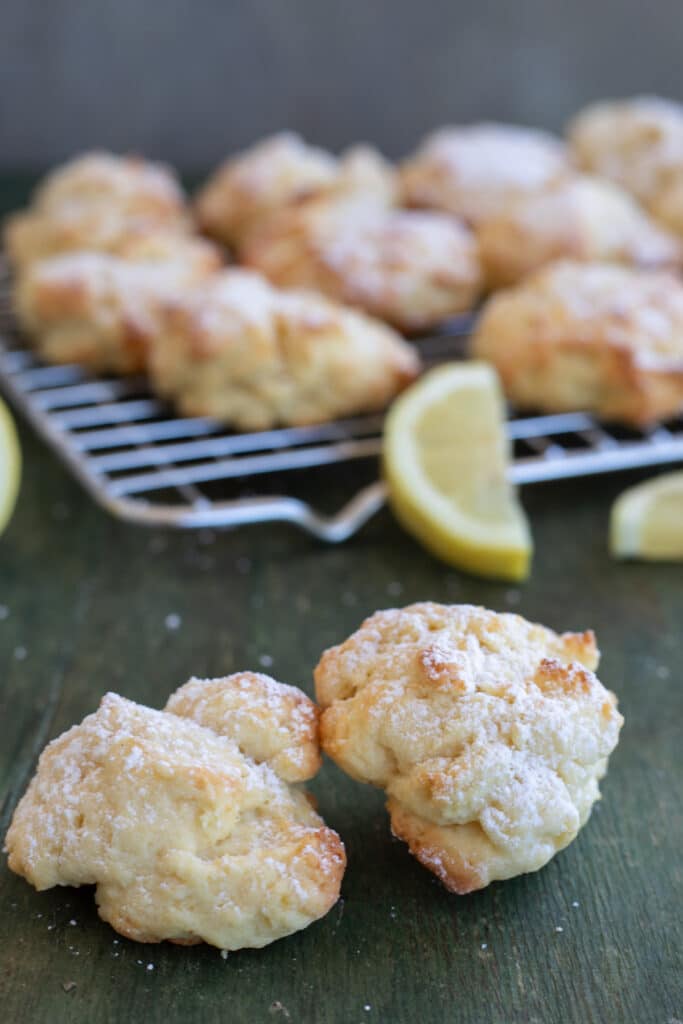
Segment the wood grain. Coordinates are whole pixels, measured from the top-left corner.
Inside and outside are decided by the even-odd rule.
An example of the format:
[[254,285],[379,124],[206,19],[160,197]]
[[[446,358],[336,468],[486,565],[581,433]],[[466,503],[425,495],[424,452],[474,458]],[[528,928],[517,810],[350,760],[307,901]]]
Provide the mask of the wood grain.
[[[593,818],[575,843],[543,870],[462,899],[450,895],[390,837],[380,792],[353,783],[328,762],[314,785],[323,815],[347,842],[349,863],[340,904],[321,922],[262,951],[245,951],[223,958],[209,947],[142,946],[119,938],[97,918],[91,889],[36,892],[2,866],[0,873],[0,1019],[33,1024],[137,1022],[172,1024],[190,1022],[355,1024],[414,1021],[519,1024],[670,1024],[683,1018],[681,891],[682,808],[680,723],[683,687],[683,575],[680,567],[616,564],[605,551],[608,508],[613,497],[636,476],[537,487],[524,493],[538,543],[533,578],[520,588],[476,581],[446,569],[419,550],[385,512],[343,548],[324,547],[287,527],[262,527],[215,535],[158,533],[117,523],[94,507],[41,445],[23,429],[26,472],[16,516],[0,544],[0,601],[10,612],[0,623],[0,776],[3,830],[44,743],[91,711],[108,688],[157,707],[188,676],[264,667],[283,680],[312,691],[311,672],[323,647],[343,638],[372,610],[417,600],[469,601],[515,611],[558,628],[595,627],[603,652],[601,679],[618,693],[627,722]],[[323,499],[333,504],[353,485],[354,467],[341,472]],[[168,613],[182,617],[179,630],[165,628]]]

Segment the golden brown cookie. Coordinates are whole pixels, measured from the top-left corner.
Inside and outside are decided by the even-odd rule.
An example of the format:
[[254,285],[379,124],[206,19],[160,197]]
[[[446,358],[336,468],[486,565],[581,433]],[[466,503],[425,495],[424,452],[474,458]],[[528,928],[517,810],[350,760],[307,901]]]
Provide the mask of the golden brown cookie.
[[434,212],[393,209],[353,200],[331,202],[326,198],[295,205],[278,213],[246,243],[242,255],[244,263],[259,271],[280,287],[300,287],[317,291],[337,301],[353,305],[408,332],[427,329],[456,314],[471,309],[479,296],[482,280],[477,244],[471,232],[454,218]]
[[497,215],[484,221],[477,234],[484,271],[489,288],[497,288],[514,284],[547,263],[563,258],[585,262],[603,261],[648,268],[676,268],[681,262],[681,245],[677,239],[655,223],[636,203],[629,194],[610,182],[587,176],[576,176],[563,179],[538,192],[516,198]]
[[206,233],[228,245],[235,246],[260,221],[285,204],[296,200],[329,184],[334,178],[337,171],[337,161],[331,154],[305,143],[301,137],[293,133],[280,133],[264,140],[243,152],[227,160],[209,179],[196,198],[195,209],[200,226]]
[[393,833],[406,841],[412,853],[450,889],[461,894],[485,887],[492,881],[539,869],[573,840],[590,815],[622,722],[615,700],[594,675],[599,655],[592,632],[559,634],[515,615],[495,613],[482,608],[425,603],[374,613],[348,640],[324,653],[315,671],[317,700],[322,707],[321,736],[323,748],[351,777],[386,789]]
[[140,371],[146,364],[148,343],[158,328],[159,305],[164,298],[186,289],[216,272],[222,263],[218,249],[203,239],[169,235],[148,235],[119,244],[116,253],[88,251],[66,253],[33,263],[20,274],[14,289],[14,304],[20,326],[33,341],[44,360],[57,363],[79,363],[93,370],[126,373]]
[[547,411],[586,410],[605,418],[640,427],[678,413],[683,407],[683,284],[675,277],[664,272],[640,271],[611,265],[562,262],[545,267],[515,287],[493,296],[485,306],[470,343],[472,355],[494,363],[510,401],[518,407]]
[[112,251],[129,239],[151,233],[187,233],[189,222],[182,189],[174,173],[166,166],[134,157],[120,157],[105,153],[96,152],[83,155],[53,171],[36,190],[29,208],[10,217],[5,226],[5,245],[11,262],[18,270],[37,260],[65,251],[86,249]]
[[659,191],[662,173],[683,162],[683,105],[653,96],[641,96],[629,99],[600,102],[589,106],[577,114],[567,127],[568,141],[575,160],[584,169],[616,182],[649,206]]
[[150,372],[153,385],[160,394],[174,401],[184,415],[214,417],[240,429],[257,430],[276,425],[302,425],[383,408],[419,372],[419,359],[414,349],[386,326],[362,314],[333,303],[313,293],[277,291],[255,272],[228,269],[166,306],[162,336],[151,344]]
[[57,885],[95,884],[99,915],[123,935],[141,942],[170,940],[184,945],[204,941],[225,949],[260,947],[304,927],[325,914],[337,900],[345,863],[344,847],[336,833],[325,826],[302,790],[290,786],[279,773],[284,764],[284,777],[309,778],[319,764],[315,705],[304,696],[261,676],[243,673],[223,680],[192,681],[169,701],[174,713],[153,710],[108,693],[96,712],[52,742],[41,755],[37,772],[15,812],[6,840],[10,868],[41,890]]
[[513,197],[528,194],[546,186],[569,171],[569,161],[561,141],[544,132],[514,126],[484,123],[465,126],[445,127],[426,138],[415,153],[404,162],[400,170],[401,189],[404,202],[410,206],[431,208],[454,214],[474,226],[505,208]]
[[397,199],[395,169],[371,146],[355,146],[338,158],[324,151],[307,145],[299,136],[285,133],[269,138],[229,160],[210,178],[196,199],[196,214],[201,228],[208,234],[237,250],[240,256],[254,234],[267,226],[281,211],[319,199],[331,204],[353,196],[355,201],[374,206],[391,206]]

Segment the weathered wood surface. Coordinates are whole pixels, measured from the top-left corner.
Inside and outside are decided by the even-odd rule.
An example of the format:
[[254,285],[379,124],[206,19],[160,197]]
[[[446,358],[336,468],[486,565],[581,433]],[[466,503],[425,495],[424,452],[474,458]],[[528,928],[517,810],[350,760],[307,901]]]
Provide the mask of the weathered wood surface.
[[[108,688],[156,707],[190,674],[211,675],[264,666],[276,677],[312,691],[311,672],[323,647],[343,638],[375,609],[422,599],[473,602],[516,611],[557,628],[595,628],[603,653],[601,679],[618,693],[626,724],[596,811],[578,840],[543,870],[465,898],[452,897],[389,836],[381,795],[346,778],[328,762],[314,785],[323,815],[346,841],[349,860],[341,904],[314,927],[262,950],[232,954],[225,960],[211,947],[142,946],[120,939],[97,917],[91,889],[37,892],[0,867],[0,1020],[34,1024],[137,1022],[185,1024],[189,1022],[357,1024],[364,1022],[499,1024],[671,1024],[683,1019],[681,737],[683,662],[683,570],[679,567],[616,564],[607,557],[605,542],[609,502],[635,475],[535,487],[524,494],[537,542],[534,573],[528,585],[516,588],[469,579],[439,565],[409,540],[385,511],[345,547],[323,547],[291,528],[263,526],[215,536],[152,532],[118,523],[96,508],[28,430],[21,431],[27,469],[17,512],[0,549],[0,651],[2,834],[44,743],[93,710]],[[355,469],[349,469],[325,498],[332,503],[350,486]],[[179,629],[166,628],[168,614],[180,615]]]

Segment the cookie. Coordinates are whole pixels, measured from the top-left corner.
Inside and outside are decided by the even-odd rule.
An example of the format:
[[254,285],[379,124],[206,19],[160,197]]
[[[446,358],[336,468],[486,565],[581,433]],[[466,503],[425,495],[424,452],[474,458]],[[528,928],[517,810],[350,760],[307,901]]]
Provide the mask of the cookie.
[[592,632],[559,634],[511,614],[499,614],[482,608],[424,603],[375,613],[343,643],[325,652],[315,670],[317,700],[323,709],[321,724],[322,748],[349,776],[385,789],[392,829],[422,864],[437,875],[448,889],[461,894],[485,887],[491,882],[539,869],[574,839],[589,817],[622,723],[614,698],[594,675],[599,655]]

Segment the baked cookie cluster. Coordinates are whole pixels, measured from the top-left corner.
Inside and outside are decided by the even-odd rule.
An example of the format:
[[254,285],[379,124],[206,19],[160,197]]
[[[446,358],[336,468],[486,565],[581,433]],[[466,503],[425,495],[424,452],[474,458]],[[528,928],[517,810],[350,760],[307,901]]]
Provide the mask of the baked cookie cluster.
[[325,914],[337,900],[345,865],[345,849],[337,834],[323,823],[304,791],[291,785],[311,778],[320,767],[317,708],[302,692],[256,673],[241,673],[221,680],[192,680],[171,697],[164,712],[153,710],[112,694],[106,695],[97,711],[54,741],[43,751],[35,777],[17,808],[5,841],[11,868],[41,890],[57,885],[95,884],[99,915],[120,933],[139,942],[210,943],[224,949],[259,947],[300,929]]
[[392,166],[371,147],[355,147],[337,159],[330,157],[323,164],[321,151],[307,145],[297,136],[279,135],[227,162],[206,185],[197,199],[198,220],[210,235],[234,247],[241,262],[259,271],[280,287],[308,288],[376,316],[407,332],[424,330],[473,306],[482,291],[483,279],[474,235],[460,222],[444,213],[423,213],[400,208],[399,178]]
[[[194,232],[190,209],[174,176],[163,167],[137,159],[91,153],[52,173],[36,191],[31,209],[10,219],[6,231],[7,251],[15,271],[14,306],[21,327],[48,362],[80,363],[97,372],[148,372],[152,386],[184,412],[213,416],[241,430],[308,423],[382,409],[420,370],[419,354],[384,323],[313,293],[279,291],[255,272],[224,268],[225,256],[220,247]],[[276,206],[307,188],[322,184],[324,165],[334,194],[360,194],[379,204],[394,192],[393,170],[372,151],[357,149],[341,162],[309,150],[292,136],[281,136],[244,157],[245,170],[226,175],[242,219],[230,228],[213,232],[223,240],[232,240]],[[222,177],[197,205],[203,219],[212,224],[210,211],[227,191]],[[251,206],[239,193],[242,186],[254,192]]]
[[79,362],[98,372],[148,372],[152,386],[185,414],[213,416],[237,430],[305,424],[382,409],[420,372],[419,344],[398,336],[434,330],[486,298],[471,352],[498,367],[509,399],[523,409],[557,411],[580,409],[639,428],[682,411],[682,364],[678,320],[683,243],[683,105],[642,97],[590,106],[570,123],[565,140],[543,131],[496,123],[447,126],[433,133],[396,167],[371,146],[356,146],[337,156],[291,133],[279,133],[227,158],[189,203],[174,173],[161,164],[103,153],[86,154],[51,173],[35,192],[30,208],[9,218],[4,239],[15,274],[15,305],[20,325],[49,362]]
[[11,868],[40,890],[57,885],[95,884],[99,915],[119,932],[138,941],[208,942],[225,949],[259,947],[300,929],[325,914],[337,899],[346,863],[340,836],[325,824],[299,786],[319,771],[321,747],[352,778],[384,788],[393,832],[449,890],[462,894],[543,866],[572,841],[588,819],[622,724],[615,697],[595,677],[599,655],[592,632],[559,634],[512,614],[498,614],[480,607],[426,603],[374,613],[347,641],[324,652],[314,674],[319,708],[299,690],[252,671],[212,680],[193,679],[172,695],[161,712],[108,693],[96,712],[49,744],[15,813],[5,841]]

